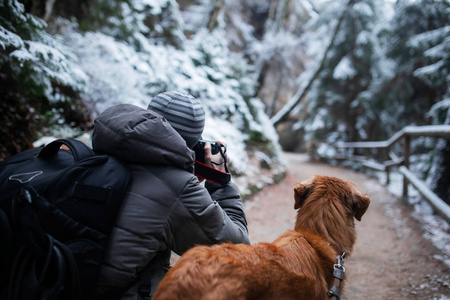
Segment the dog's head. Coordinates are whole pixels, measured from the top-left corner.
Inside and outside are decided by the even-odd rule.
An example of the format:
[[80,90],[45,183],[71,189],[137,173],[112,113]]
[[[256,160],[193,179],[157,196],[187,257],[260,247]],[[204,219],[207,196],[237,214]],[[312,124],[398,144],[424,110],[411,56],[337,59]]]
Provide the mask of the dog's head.
[[359,222],[367,210],[370,203],[370,197],[359,192],[351,182],[346,181],[333,177],[321,176],[317,175],[311,180],[302,182],[295,185],[294,189],[295,195],[294,193],[295,203],[294,208],[297,209],[301,208],[308,200],[315,201],[319,198],[322,199],[326,197],[329,201],[342,203],[348,214],[352,214]]
[[305,181],[295,185],[294,189],[295,209],[300,209],[297,217],[296,228],[302,228],[310,230],[317,233],[327,239],[338,248],[345,249],[350,252],[356,237],[354,230],[354,219],[361,221],[362,217],[368,209],[370,202],[370,197],[359,192],[351,182],[346,181],[333,177],[315,175],[311,180]]

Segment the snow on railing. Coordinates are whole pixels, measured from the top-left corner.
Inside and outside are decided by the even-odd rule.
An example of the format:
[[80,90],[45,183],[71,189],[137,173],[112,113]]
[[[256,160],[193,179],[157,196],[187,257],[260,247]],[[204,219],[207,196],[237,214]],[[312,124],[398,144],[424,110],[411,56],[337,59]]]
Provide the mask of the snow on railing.
[[450,139],[450,125],[430,125],[428,126],[408,126],[403,129],[392,136],[391,138],[386,141],[378,141],[356,142],[339,142],[335,145],[340,148],[388,148],[399,140],[405,136],[419,136],[438,137]]
[[[450,139],[450,125],[434,125],[432,126],[408,126],[395,134],[389,139],[385,141],[349,142],[339,142],[332,146],[342,149],[386,149],[389,154],[389,159],[381,163],[370,160],[363,156],[349,155],[348,152],[343,154],[338,152],[335,153],[332,158],[342,160],[351,160],[361,162],[364,167],[366,167],[386,172],[386,184],[390,183],[390,167],[402,165],[399,170],[403,177],[403,196],[406,200],[408,196],[408,184],[412,184],[434,209],[439,214],[450,224],[450,206],[429,189],[424,182],[416,177],[409,169],[410,149],[411,137],[423,136]],[[389,151],[391,146],[401,140],[403,138],[403,157],[399,158]]]

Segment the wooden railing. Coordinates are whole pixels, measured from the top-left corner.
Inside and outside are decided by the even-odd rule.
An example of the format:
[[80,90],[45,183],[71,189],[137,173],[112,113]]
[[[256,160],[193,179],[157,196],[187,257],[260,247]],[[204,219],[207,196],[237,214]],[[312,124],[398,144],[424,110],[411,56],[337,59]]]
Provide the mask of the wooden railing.
[[[338,149],[337,154],[332,158],[343,160],[351,160],[360,162],[365,167],[375,169],[386,173],[386,184],[390,183],[390,172],[392,167],[397,166],[399,171],[403,176],[403,196],[405,200],[408,196],[408,184],[412,184],[424,198],[435,210],[439,214],[450,224],[450,206],[441,199],[427,187],[425,183],[414,175],[409,169],[410,165],[410,158],[411,138],[420,136],[450,139],[450,125],[439,125],[435,126],[408,126],[394,135],[388,141],[358,142],[342,142],[332,145]],[[375,149],[385,151],[386,155],[386,159],[381,162],[370,160],[365,156],[361,155],[356,155],[356,149],[364,149],[368,150]],[[403,140],[403,157],[397,157],[391,149],[393,145]]]

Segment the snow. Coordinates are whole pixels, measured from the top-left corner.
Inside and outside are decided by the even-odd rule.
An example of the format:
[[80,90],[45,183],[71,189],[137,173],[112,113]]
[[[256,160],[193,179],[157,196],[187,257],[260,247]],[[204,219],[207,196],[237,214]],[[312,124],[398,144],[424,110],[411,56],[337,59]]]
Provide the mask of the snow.
[[357,74],[352,64],[351,59],[347,56],[345,56],[339,63],[334,70],[333,75],[334,79],[344,79],[342,80],[349,79],[350,79]]
[[146,84],[147,78],[151,78],[155,81],[159,80],[158,75],[149,66],[146,62],[150,57],[144,57],[130,46],[124,43],[116,42],[112,37],[99,33],[89,32],[84,35],[76,32],[71,32],[66,38],[66,42],[69,47],[75,50],[79,60],[79,65],[90,79],[87,83],[85,94],[94,106],[96,112],[100,113],[107,108],[115,104],[122,103],[130,103],[142,107],[147,107],[149,100],[149,89]]
[[427,46],[429,44],[435,44],[440,42],[440,41],[443,37],[447,40],[449,39],[450,31],[450,25],[449,25],[437,29],[428,31],[414,36],[408,41],[408,45],[415,48],[419,48]]
[[327,144],[323,143],[321,144],[320,144],[317,150],[317,152],[321,157],[330,158],[331,158],[335,157],[336,153],[336,149],[333,147],[331,147]]
[[[9,55],[12,72],[18,74],[22,73],[24,69],[30,73],[29,77],[34,84],[42,88],[43,92],[49,101],[53,102],[66,100],[64,96],[56,91],[52,85],[52,80],[64,86],[70,87],[74,90],[81,90],[87,78],[85,75],[73,61],[74,57],[59,41],[43,31],[38,32],[36,40],[23,40],[17,35],[7,30],[3,27],[0,27],[0,46],[12,52]],[[40,23],[37,19],[34,23]],[[33,21],[36,18],[30,17]]]
[[444,111],[450,107],[450,98],[446,98],[441,101],[432,106],[432,107],[428,113],[427,115],[428,117],[432,117],[438,114],[439,111],[442,110]]
[[[431,206],[422,198],[417,190],[413,186],[409,185],[408,192],[408,203],[414,206],[414,210],[411,216],[420,223],[424,232],[423,234],[424,238],[430,241],[440,252],[434,256],[435,259],[441,261],[450,267],[450,225],[442,218],[438,215],[435,214]],[[403,197],[403,176],[398,172],[394,170],[390,175],[390,183],[388,186],[389,191],[400,199]],[[385,173],[377,172],[376,175],[381,182],[386,182]]]
[[362,2],[358,2],[353,5],[353,9],[359,14],[365,16],[371,17],[375,14],[374,13],[372,9],[369,5],[369,4]]
[[9,31],[2,27],[0,27],[0,47],[4,49],[5,51],[7,46],[11,46],[17,48],[25,47],[23,41],[18,35],[14,33]]
[[424,126],[409,126],[405,127],[404,132],[410,134],[414,134],[429,133],[448,135],[450,135],[450,125],[428,125]]
[[303,8],[306,12],[307,15],[311,17],[309,18],[317,18],[318,16],[318,14],[315,10],[314,12],[314,8],[311,2],[307,0],[303,0],[299,2],[303,7]]
[[433,76],[436,76],[436,74],[441,75],[442,78],[446,71],[442,72],[442,69],[446,67],[446,62],[442,60],[432,64],[428,65],[424,67],[419,68],[413,72],[413,75],[424,80],[425,81],[431,86],[433,85]]
[[138,1],[134,0],[133,3],[134,7],[139,10],[144,10],[145,6],[151,7],[152,13],[156,15],[161,14],[163,10],[163,8],[167,6],[170,1],[171,0],[142,0]]

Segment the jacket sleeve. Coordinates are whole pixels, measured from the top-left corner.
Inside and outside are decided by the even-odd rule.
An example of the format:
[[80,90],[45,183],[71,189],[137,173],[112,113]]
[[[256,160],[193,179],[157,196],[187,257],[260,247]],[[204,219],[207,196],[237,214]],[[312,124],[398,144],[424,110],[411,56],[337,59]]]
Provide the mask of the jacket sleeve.
[[206,188],[199,184],[196,178],[189,182],[175,205],[169,218],[169,226],[171,233],[171,239],[168,240],[169,246],[174,252],[180,255],[189,249],[196,245],[208,245],[226,242],[250,244],[244,208],[237,186],[230,182],[224,186],[206,184]]

